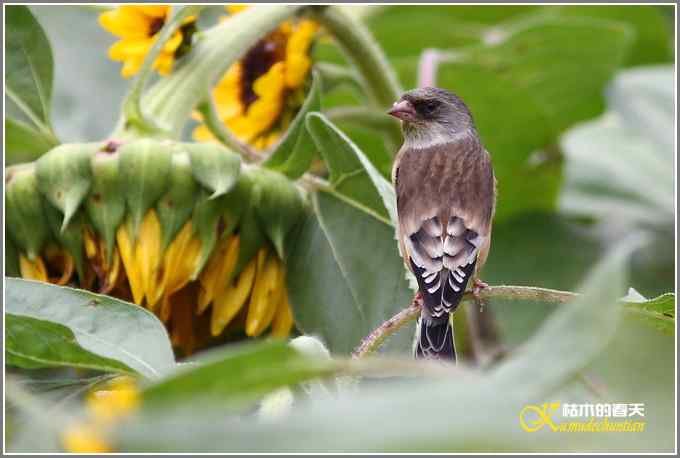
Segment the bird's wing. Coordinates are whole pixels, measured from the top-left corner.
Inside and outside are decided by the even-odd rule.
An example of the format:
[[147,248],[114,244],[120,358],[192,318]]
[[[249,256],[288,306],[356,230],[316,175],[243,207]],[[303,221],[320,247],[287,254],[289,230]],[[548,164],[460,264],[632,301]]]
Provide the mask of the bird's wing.
[[488,154],[477,143],[471,144],[444,144],[423,150],[407,150],[402,152],[395,178],[401,242],[410,268],[417,278],[427,311],[434,317],[439,317],[454,310],[460,301],[470,278],[474,273],[479,253],[488,245],[495,195],[494,179]]

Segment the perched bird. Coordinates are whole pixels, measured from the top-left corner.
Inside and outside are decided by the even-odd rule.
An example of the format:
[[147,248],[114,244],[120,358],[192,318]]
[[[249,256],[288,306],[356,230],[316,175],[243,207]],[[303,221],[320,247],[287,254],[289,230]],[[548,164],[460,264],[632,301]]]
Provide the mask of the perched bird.
[[496,184],[490,156],[482,144],[467,106],[458,96],[439,88],[427,87],[407,91],[387,113],[401,120],[404,142],[395,159],[392,176],[396,191],[399,228],[399,243],[406,264],[417,279],[424,306],[417,327],[414,353],[416,358],[456,360],[453,333],[449,317],[458,306],[471,278],[475,294],[487,285],[479,280],[478,273],[487,258],[491,239],[492,221],[495,209]]

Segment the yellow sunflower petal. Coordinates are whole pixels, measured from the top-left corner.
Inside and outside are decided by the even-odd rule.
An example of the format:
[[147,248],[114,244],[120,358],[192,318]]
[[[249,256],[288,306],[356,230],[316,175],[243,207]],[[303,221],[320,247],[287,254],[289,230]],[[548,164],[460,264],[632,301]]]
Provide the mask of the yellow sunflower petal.
[[164,295],[168,296],[182,289],[190,280],[193,272],[195,271],[201,249],[201,240],[193,237],[193,230],[191,221],[187,221],[168,248],[164,254],[163,283]]
[[281,269],[277,256],[272,252],[268,257],[260,270],[260,255],[258,252],[258,270],[254,286],[254,290],[251,296],[249,304],[245,331],[248,336],[258,336],[270,324],[277,306],[279,297],[275,295],[280,292]]
[[179,30],[177,30],[170,39],[166,41],[163,47],[162,52],[167,53],[174,54],[174,53],[182,42],[183,38],[182,32]]
[[279,338],[285,338],[289,336],[294,324],[293,314],[289,303],[287,290],[286,290],[284,285],[282,296],[272,323],[271,336]]
[[101,431],[97,427],[93,425],[82,423],[78,423],[68,426],[62,435],[62,441],[65,451],[72,453],[91,453],[91,454],[112,452],[111,446],[109,445]]
[[98,424],[110,424],[124,416],[134,411],[139,405],[141,401],[139,391],[133,380],[129,377],[120,377],[120,379],[112,381],[106,389],[102,390],[98,390],[90,393],[87,399],[87,409]]
[[117,61],[124,61],[128,59],[144,59],[144,58],[151,48],[153,44],[153,40],[148,38],[126,38],[114,43],[109,49],[108,54],[110,59]]
[[248,5],[244,4],[233,4],[229,5],[226,5],[225,8],[231,15],[236,14],[248,8]]
[[130,38],[142,38],[148,36],[148,32],[151,22],[150,18],[141,13],[133,7],[124,6],[102,13],[99,17],[99,23],[104,29],[116,36]]
[[170,75],[174,61],[174,56],[165,52],[160,54],[152,66],[159,72],[160,75],[165,76]]
[[132,243],[128,228],[128,224],[121,224],[117,230],[116,237],[118,248],[128,280],[133,297],[133,301],[140,306],[144,298],[144,286],[138,265],[136,261],[136,255],[134,247]]
[[202,142],[215,141],[215,138],[210,131],[205,125],[199,125],[194,128],[192,134],[192,138],[197,141]]
[[311,61],[308,52],[310,46],[314,35],[318,28],[317,24],[312,21],[301,21],[291,36],[287,43],[286,50],[286,85],[294,89],[299,87],[303,84],[311,66]]
[[147,16],[157,19],[165,19],[168,14],[170,10],[170,6],[166,5],[138,5],[134,7]]
[[121,69],[121,74],[124,78],[128,78],[134,75],[138,72],[141,67],[143,63],[143,58],[132,58],[125,60],[123,67]]
[[254,258],[249,262],[244,270],[239,275],[235,283],[232,282],[215,301],[213,305],[211,320],[211,335],[216,336],[221,334],[223,330],[242,308],[251,292],[255,279],[257,260]]
[[161,261],[161,231],[160,222],[155,210],[151,209],[146,214],[140,227],[139,234],[136,244],[135,256],[137,261],[148,308],[153,310],[162,296],[163,291]]
[[42,258],[36,257],[35,261],[31,261],[23,255],[20,255],[20,270],[22,278],[41,281],[46,282],[48,281],[48,276],[46,268]]

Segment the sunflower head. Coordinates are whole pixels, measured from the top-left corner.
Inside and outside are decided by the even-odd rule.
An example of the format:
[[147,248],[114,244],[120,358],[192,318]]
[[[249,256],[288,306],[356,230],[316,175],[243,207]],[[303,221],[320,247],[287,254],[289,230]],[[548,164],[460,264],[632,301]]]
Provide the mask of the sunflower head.
[[[170,5],[123,5],[115,8],[100,15],[99,20],[101,26],[114,35],[121,38],[109,48],[109,57],[113,60],[123,62],[121,73],[123,77],[128,78],[138,72],[147,54],[157,39],[160,31],[169,17],[171,10]],[[165,44],[153,67],[162,75],[168,75],[172,69],[175,60],[185,54],[190,47],[192,36],[196,29],[196,18],[192,16],[186,19],[182,25]]]
[[[240,60],[231,66],[213,90],[213,96],[219,117],[227,128],[240,140],[259,149],[266,149],[276,141],[287,128],[304,101],[305,84],[311,68],[310,49],[318,27],[315,22],[308,20],[301,20],[296,22],[286,21],[247,51]],[[205,125],[199,125],[194,131],[194,139],[201,141],[215,140]],[[244,7],[231,5],[228,9],[231,14],[237,14]]]

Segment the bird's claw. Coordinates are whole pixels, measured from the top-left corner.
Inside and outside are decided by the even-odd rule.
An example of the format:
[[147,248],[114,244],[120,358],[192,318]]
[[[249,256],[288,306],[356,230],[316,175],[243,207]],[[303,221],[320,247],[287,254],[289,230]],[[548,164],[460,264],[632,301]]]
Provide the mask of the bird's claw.
[[477,278],[473,278],[473,285],[472,292],[473,296],[477,302],[481,302],[482,300],[481,296],[481,292],[485,289],[489,287],[489,285],[485,282]]

